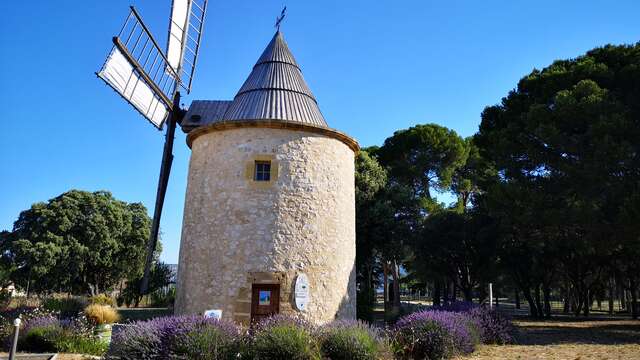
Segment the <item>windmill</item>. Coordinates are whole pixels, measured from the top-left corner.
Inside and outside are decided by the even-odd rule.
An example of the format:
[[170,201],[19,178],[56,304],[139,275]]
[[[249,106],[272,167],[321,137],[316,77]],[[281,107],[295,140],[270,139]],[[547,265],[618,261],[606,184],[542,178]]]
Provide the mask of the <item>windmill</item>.
[[131,6],[130,11],[118,35],[113,38],[113,47],[101,69],[96,75],[114,90],[159,130],[167,127],[159,177],[151,231],[147,249],[145,269],[141,287],[141,294],[146,293],[150,268],[157,241],[162,210],[173,158],[172,153],[176,124],[181,122],[185,112],[180,107],[180,87],[188,94],[190,93],[198,56],[208,0],[172,0],[166,51],[162,50],[135,8]]

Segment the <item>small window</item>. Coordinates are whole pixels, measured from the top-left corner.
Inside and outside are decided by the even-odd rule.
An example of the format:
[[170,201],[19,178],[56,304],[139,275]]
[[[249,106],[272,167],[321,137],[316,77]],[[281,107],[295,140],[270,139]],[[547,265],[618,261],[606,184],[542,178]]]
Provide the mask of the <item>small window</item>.
[[257,181],[270,181],[271,176],[271,162],[269,161],[256,161],[255,164],[255,173],[254,180]]

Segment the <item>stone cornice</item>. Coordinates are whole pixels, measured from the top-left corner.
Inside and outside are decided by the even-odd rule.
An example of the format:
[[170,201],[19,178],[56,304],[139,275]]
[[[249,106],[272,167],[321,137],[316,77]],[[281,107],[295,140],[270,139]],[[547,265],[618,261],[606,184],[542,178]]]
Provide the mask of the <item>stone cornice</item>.
[[237,121],[233,121],[229,121],[215,122],[211,124],[198,127],[189,132],[186,139],[187,145],[191,148],[193,141],[200,136],[208,133],[233,129],[244,128],[260,128],[283,129],[297,131],[302,131],[319,134],[339,140],[345,144],[357,154],[360,148],[356,140],[341,132],[333,129],[296,122],[279,120],[249,120]]

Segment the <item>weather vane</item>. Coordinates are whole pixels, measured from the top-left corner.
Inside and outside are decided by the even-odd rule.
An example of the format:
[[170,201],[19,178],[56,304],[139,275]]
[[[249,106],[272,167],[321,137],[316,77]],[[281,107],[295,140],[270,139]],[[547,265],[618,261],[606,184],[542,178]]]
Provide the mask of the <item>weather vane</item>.
[[286,5],[282,10],[280,15],[276,18],[276,21],[275,26],[278,32],[280,29],[280,25],[284,18],[285,18],[286,12]]

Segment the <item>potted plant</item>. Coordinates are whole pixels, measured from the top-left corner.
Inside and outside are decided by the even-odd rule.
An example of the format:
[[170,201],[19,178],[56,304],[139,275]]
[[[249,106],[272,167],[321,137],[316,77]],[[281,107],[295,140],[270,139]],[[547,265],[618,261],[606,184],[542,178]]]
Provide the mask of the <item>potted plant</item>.
[[118,321],[120,317],[116,309],[108,305],[92,304],[85,308],[84,313],[88,320],[94,324],[94,334],[100,339],[108,343],[111,342],[112,324]]

